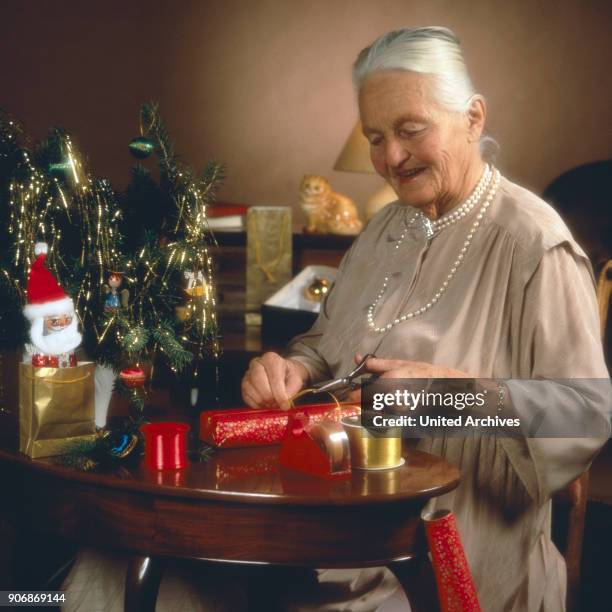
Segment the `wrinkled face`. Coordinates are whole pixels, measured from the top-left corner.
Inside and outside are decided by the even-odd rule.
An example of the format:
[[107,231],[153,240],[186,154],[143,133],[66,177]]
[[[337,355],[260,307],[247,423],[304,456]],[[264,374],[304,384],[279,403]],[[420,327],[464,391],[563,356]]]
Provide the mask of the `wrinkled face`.
[[67,314],[58,315],[48,316],[44,317],[44,333],[45,335],[61,331],[70,325],[73,319],[72,315]]
[[447,111],[436,102],[433,93],[432,77],[411,72],[392,70],[373,73],[365,81],[359,93],[359,109],[364,133],[370,143],[371,158],[376,171],[390,183],[402,202],[420,208],[443,205],[454,200],[463,187],[468,168],[474,153],[474,135],[466,115]]

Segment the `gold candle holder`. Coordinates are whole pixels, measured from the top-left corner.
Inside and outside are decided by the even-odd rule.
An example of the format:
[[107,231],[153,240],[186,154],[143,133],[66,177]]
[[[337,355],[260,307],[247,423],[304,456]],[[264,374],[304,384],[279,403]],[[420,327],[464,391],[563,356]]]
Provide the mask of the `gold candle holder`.
[[402,456],[402,441],[399,429],[395,429],[384,435],[374,435],[362,426],[359,418],[351,417],[341,421],[348,436],[351,456],[351,464],[353,468],[365,470],[381,470],[399,467],[404,463]]

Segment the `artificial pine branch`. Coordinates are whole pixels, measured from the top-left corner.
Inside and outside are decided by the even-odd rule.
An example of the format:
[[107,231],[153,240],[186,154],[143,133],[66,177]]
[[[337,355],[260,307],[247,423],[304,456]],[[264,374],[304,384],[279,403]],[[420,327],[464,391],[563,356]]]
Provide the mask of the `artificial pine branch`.
[[99,438],[91,440],[73,442],[65,448],[64,453],[54,458],[54,462],[60,465],[81,471],[92,471],[99,467],[100,463],[99,458],[101,447],[101,442]]
[[126,326],[127,331],[123,337],[122,345],[124,350],[127,354],[136,356],[142,354],[150,340],[151,336],[150,332],[143,325],[136,325],[132,327]]
[[176,337],[172,325],[167,321],[162,323],[156,328],[151,330],[152,339],[159,345],[160,349],[170,364],[174,371],[179,372],[183,370],[193,359],[193,355],[189,350],[185,349]]
[[156,102],[149,101],[143,104],[140,113],[141,128],[143,135],[152,139],[155,145],[157,158],[162,180],[168,180],[171,184],[179,173],[177,159],[172,142],[159,112],[159,108]]
[[216,193],[218,188],[225,178],[226,170],[224,165],[215,161],[209,161],[199,177],[199,182],[206,203],[212,202],[216,196]]

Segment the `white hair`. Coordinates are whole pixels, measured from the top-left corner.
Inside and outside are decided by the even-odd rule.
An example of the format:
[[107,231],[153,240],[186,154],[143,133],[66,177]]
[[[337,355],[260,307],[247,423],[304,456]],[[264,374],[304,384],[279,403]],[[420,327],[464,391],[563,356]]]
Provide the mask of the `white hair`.
[[[361,51],[353,67],[353,78],[357,91],[361,88],[368,76],[375,72],[387,70],[399,70],[415,72],[431,76],[434,80],[434,94],[438,102],[448,111],[463,113],[467,111],[476,93],[463,58],[459,40],[449,28],[431,26],[410,28],[388,32],[377,39],[368,47]],[[488,159],[494,157],[499,147],[493,138],[484,134],[480,141],[481,154]]]

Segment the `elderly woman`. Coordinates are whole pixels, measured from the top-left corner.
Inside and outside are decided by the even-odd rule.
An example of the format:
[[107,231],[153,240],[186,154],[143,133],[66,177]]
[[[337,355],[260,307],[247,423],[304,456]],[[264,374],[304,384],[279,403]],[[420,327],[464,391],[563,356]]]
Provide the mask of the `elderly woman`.
[[[508,379],[500,389],[502,400],[522,418],[559,405],[567,437],[574,424],[580,430],[584,410],[599,415],[606,409],[607,381],[603,393],[585,391],[580,382],[563,384],[559,379],[608,379],[602,353],[593,278],[588,259],[553,209],[532,193],[506,179],[487,162],[486,103],[471,84],[456,37],[446,28],[426,27],[388,32],[360,53],[354,67],[360,115],[374,167],[393,187],[399,199],[376,214],[342,261],[337,279],[312,330],[292,342],[286,357],[270,352],[252,361],[242,383],[243,400],[254,407],[276,404],[286,408],[290,397],[308,384],[350,371],[358,354],[377,353],[368,363],[370,371],[388,378],[472,378]],[[418,448],[441,456],[460,467],[462,481],[457,491],[432,501],[432,507],[453,509],[484,611],[560,611],[565,609],[565,566],[550,538],[550,496],[584,471],[609,433],[609,422],[602,416],[598,437],[555,439],[499,436],[422,439]],[[318,571],[319,583],[336,582],[336,600],[317,609],[373,610],[390,594],[392,578],[381,569],[349,573]],[[365,601],[358,589],[368,584],[372,587]],[[303,606],[311,609],[305,594]]]

